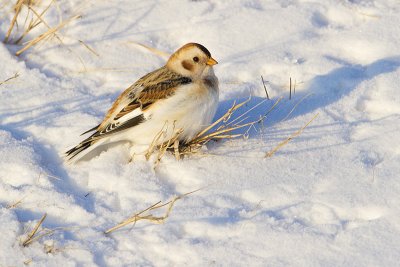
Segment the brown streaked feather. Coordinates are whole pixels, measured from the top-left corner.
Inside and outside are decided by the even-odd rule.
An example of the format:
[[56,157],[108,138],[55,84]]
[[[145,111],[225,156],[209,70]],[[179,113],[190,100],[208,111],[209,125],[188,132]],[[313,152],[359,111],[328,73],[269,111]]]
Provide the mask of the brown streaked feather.
[[128,88],[121,94],[119,96],[112,106],[108,111],[105,116],[102,122],[97,129],[97,131],[101,131],[103,129],[107,126],[114,115],[116,113],[117,109],[120,105],[123,100],[124,99],[125,99],[130,92],[130,89],[132,88]]
[[191,79],[172,71],[165,66],[144,76],[124,91],[117,99],[107,113],[103,121],[97,129],[98,133],[107,128],[110,124],[138,108],[143,110],[148,108],[158,100],[167,98],[173,95],[177,87],[181,85],[190,83]]
[[139,107],[140,107],[140,104],[135,100],[133,101],[121,110],[114,118],[114,120],[117,120],[123,116],[134,110]]
[[153,85],[149,86],[140,92],[140,93],[137,99],[140,103],[145,104],[153,103],[157,101],[158,100],[167,98],[173,94],[178,86],[181,85],[191,82],[190,78],[181,77],[173,79],[164,81],[160,83]]

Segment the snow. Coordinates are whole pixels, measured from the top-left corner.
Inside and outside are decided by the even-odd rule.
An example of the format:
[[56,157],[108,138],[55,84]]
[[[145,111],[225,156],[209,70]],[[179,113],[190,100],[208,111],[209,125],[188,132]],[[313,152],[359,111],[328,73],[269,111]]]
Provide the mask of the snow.
[[[54,38],[27,51],[19,57],[13,55],[21,46],[0,43],[0,83],[18,72],[20,76],[0,86],[0,266],[21,266],[25,262],[33,266],[357,266],[397,266],[400,258],[400,182],[398,178],[400,171],[400,98],[398,92],[400,72],[400,6],[397,0],[309,1],[304,0],[266,1],[171,0],[167,1],[93,1],[61,0],[44,16],[50,26],[79,13],[83,17],[65,26],[59,34],[63,44]],[[248,114],[254,119],[268,111],[279,98],[284,98],[249,138],[210,143],[202,152],[177,162],[172,154],[166,154],[158,165],[139,157],[129,164],[129,149],[126,145],[115,146],[87,161],[72,165],[63,162],[62,153],[82,140],[80,134],[98,123],[120,92],[144,74],[161,66],[166,60],[135,44],[142,43],[169,53],[191,40],[206,46],[218,62],[215,71],[220,80],[220,115],[230,107],[235,99],[242,101],[252,94],[252,99],[244,109],[262,103]],[[160,225],[142,220],[105,236],[105,230],[159,201],[168,202],[172,197],[201,189],[177,201],[169,217]],[[47,216],[42,227],[56,231],[23,248],[21,244],[45,212]],[[11,3],[1,3],[0,39],[4,38],[13,15]],[[317,114],[317,118],[297,137],[269,158],[264,155],[303,126]],[[289,76],[296,85],[296,93],[288,100]],[[260,79],[263,74],[271,100],[265,100],[265,92]],[[88,50],[79,40],[91,47],[98,55]],[[41,27],[29,36],[34,37],[41,33]],[[163,216],[164,210],[158,210],[153,215]],[[44,0],[38,11],[47,5]]]

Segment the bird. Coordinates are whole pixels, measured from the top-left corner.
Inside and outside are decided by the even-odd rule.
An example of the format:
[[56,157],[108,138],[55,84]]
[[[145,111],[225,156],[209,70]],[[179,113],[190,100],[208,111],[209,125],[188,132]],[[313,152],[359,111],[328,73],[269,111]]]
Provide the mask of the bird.
[[96,148],[101,146],[123,141],[128,142],[131,148],[137,146],[142,147],[154,144],[155,139],[159,144],[163,140],[157,140],[156,136],[163,131],[164,136],[171,136],[180,131],[177,138],[179,142],[187,143],[211,123],[216,112],[219,100],[219,91],[218,80],[212,67],[218,63],[206,47],[198,43],[191,42],[184,45],[173,53],[164,66],[143,76],[121,93],[105,115],[101,123],[85,132],[81,135],[92,133],[91,135],[69,150],[64,154],[67,161],[74,162],[79,161]]

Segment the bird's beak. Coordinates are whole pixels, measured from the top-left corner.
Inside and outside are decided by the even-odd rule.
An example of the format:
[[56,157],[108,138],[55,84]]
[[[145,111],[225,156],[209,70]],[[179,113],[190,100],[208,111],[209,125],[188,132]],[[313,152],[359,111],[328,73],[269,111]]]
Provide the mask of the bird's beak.
[[211,56],[206,63],[206,65],[212,66],[216,64],[218,64],[218,63],[215,59],[214,60]]

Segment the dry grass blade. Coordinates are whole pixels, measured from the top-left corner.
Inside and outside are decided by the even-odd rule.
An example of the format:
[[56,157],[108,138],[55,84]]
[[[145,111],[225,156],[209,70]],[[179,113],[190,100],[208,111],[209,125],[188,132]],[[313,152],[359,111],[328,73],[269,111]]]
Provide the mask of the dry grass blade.
[[0,85],[2,85],[10,81],[11,80],[15,79],[19,77],[19,73],[17,71],[12,77],[8,78],[5,80],[1,82],[0,81]]
[[[233,120],[226,124],[226,125],[230,125],[234,123],[235,122],[237,123],[235,124],[233,125],[237,125],[243,121],[243,119],[239,121],[238,120],[242,118],[249,113],[255,109],[259,106],[266,102],[269,99],[264,99],[264,100],[257,104],[252,107]],[[244,119],[245,120],[247,117]]]
[[[103,233],[108,234],[125,226],[131,224],[136,224],[136,222],[142,220],[146,220],[155,223],[163,223],[169,216],[171,212],[176,201],[180,199],[203,189],[204,188],[201,188],[181,195],[180,196],[176,196],[171,200],[165,203],[163,203],[160,201],[141,211],[133,215],[127,219],[115,226],[111,228],[110,228]],[[168,207],[164,215],[159,217],[155,216],[151,214],[144,214],[148,211],[159,209],[165,206],[169,206]]]
[[[146,159],[148,160],[154,151],[158,149],[157,161],[155,163],[155,167],[159,163],[163,155],[168,151],[170,151],[174,153],[176,159],[180,159],[182,156],[198,152],[202,146],[212,140],[223,139],[231,139],[240,137],[247,138],[251,129],[254,128],[256,124],[262,122],[266,117],[278,104],[282,99],[282,97],[277,100],[270,109],[270,110],[263,115],[260,115],[258,119],[253,120],[249,122],[244,122],[249,120],[250,116],[245,116],[267,101],[267,98],[254,105],[241,114],[239,114],[236,118],[232,119],[232,115],[240,108],[247,104],[251,99],[251,97],[238,104],[237,104],[235,100],[231,107],[219,118],[213,123],[200,132],[191,140],[185,143],[176,142],[179,140],[179,136],[182,132],[182,128],[175,132],[173,128],[174,135],[170,139],[167,135],[167,129],[163,128],[155,137],[152,143],[147,150],[145,154]],[[243,133],[233,133],[236,130],[248,127]]]
[[157,147],[157,145],[160,141],[160,140],[165,133],[166,132],[165,127],[166,129],[167,125],[168,122],[166,121],[161,129],[155,136],[152,141],[152,142],[146,152],[145,155],[146,160],[149,160],[150,157]]
[[[230,121],[229,120],[235,111],[241,107],[249,102],[252,99],[250,98],[236,105],[236,101],[231,108],[222,116],[211,125],[202,131],[184,147],[183,146],[182,151],[187,152],[187,151],[197,147],[198,148],[205,144],[209,141],[213,139],[230,139],[240,137],[245,137],[248,133],[251,127],[254,127],[254,125],[264,120],[269,113],[275,108],[282,98],[278,99],[267,113],[256,120],[246,123],[241,123],[249,118],[247,117],[243,117],[268,100],[266,99],[255,105],[242,114]],[[244,133],[238,134],[230,134],[234,131],[248,126],[248,130]],[[211,130],[221,123],[221,122],[225,122],[216,129],[217,130],[211,131]]]
[[273,105],[264,115],[264,117],[266,117],[273,111],[283,98],[284,97],[281,97],[277,99],[277,100]]
[[179,146],[179,136],[183,133],[183,129],[175,129],[175,120],[170,134],[168,129],[169,125],[168,121],[166,121],[160,131],[156,134],[148,148],[145,153],[146,160],[149,160],[151,156],[157,148],[158,154],[155,163],[155,167],[156,167],[167,150],[173,148],[175,152],[175,156],[178,157],[179,153],[179,147],[176,147],[177,143]]
[[40,239],[45,236],[50,235],[57,231],[58,230],[63,229],[61,228],[57,228],[55,229],[46,229],[45,232],[39,235],[34,236],[33,238],[29,240],[29,242],[25,245],[23,246],[27,246],[35,241]]
[[78,40],[82,45],[95,55],[95,56],[100,57],[100,55],[92,48],[84,42],[82,40]]
[[7,206],[6,205],[6,209],[11,209],[15,208],[20,204],[21,204],[23,199],[21,199],[16,202]]
[[38,240],[44,237],[52,234],[56,232],[57,231],[70,229],[76,227],[67,228],[63,227],[59,227],[52,229],[48,229],[44,228],[39,231],[38,230],[41,225],[45,219],[47,215],[46,212],[35,226],[33,230],[31,231],[26,239],[22,244],[25,247]]
[[41,41],[55,33],[62,28],[67,25],[71,21],[80,17],[80,15],[76,15],[61,23],[57,26],[50,29],[46,32],[42,34],[36,38],[28,42],[25,47],[16,52],[17,57],[18,56],[31,47],[35,45]]
[[288,143],[294,138],[300,135],[304,130],[319,114],[316,114],[309,122],[297,131],[294,133],[289,137],[280,143],[273,149],[270,151],[266,153],[265,157],[272,157],[277,151]]
[[118,67],[114,68],[91,68],[93,69],[87,68],[83,70],[72,71],[69,73],[77,74],[99,72],[122,72],[120,73],[127,72],[131,73],[136,69],[133,67]]
[[26,197],[26,196],[17,201],[12,204],[10,204],[5,208],[7,209],[11,209],[16,208],[19,204],[23,203],[22,202]]
[[15,5],[14,7],[15,13],[13,18],[10,24],[10,26],[6,34],[4,41],[4,43],[7,43],[8,41],[14,26],[17,21],[18,16],[24,3],[24,0],[18,0]]
[[[41,14],[39,14],[30,6],[28,6],[29,10],[33,12],[36,16],[36,20],[35,21],[30,23],[27,29],[23,34],[15,43],[17,43],[22,40],[29,31],[41,23],[43,23],[48,29],[49,35],[46,36],[42,39],[46,39],[46,38],[51,36],[51,32],[53,28],[47,24],[47,23],[42,17],[44,14],[50,7],[55,1],[56,0],[52,0],[48,6],[43,10]],[[82,65],[84,69],[84,72],[87,72],[87,70],[83,60],[80,56],[75,54],[72,50],[67,47],[65,48],[72,53],[77,56]],[[83,41],[79,40],[80,43],[84,45],[87,49],[96,55],[99,56],[95,51],[86,44]],[[65,46],[62,40],[55,31],[53,34],[62,45]],[[59,22],[62,26],[63,22]],[[75,16],[80,18],[80,15]],[[70,20],[74,19],[74,17],[73,16]],[[64,24],[68,22],[64,22],[65,23]]]
[[42,23],[43,23],[49,28],[50,28],[48,24],[44,21],[43,16],[51,6],[53,4],[54,0],[52,0],[48,6],[39,14],[30,6],[32,5],[28,5],[29,10],[33,12],[36,17],[36,19],[34,20],[32,19],[28,26],[26,28],[22,35],[13,43],[15,44],[19,44],[26,35],[33,29]]
[[[240,129],[245,127],[250,126],[258,122],[260,120],[256,120],[258,121],[255,121],[236,126],[222,129],[216,131],[203,136],[197,138],[191,141],[191,142],[196,143],[205,143],[205,142],[214,138],[220,138],[218,139],[225,138],[231,138],[239,136],[242,136],[242,134],[226,135],[222,135],[223,134],[231,132],[235,130]],[[222,138],[221,135],[223,136]]]
[[304,96],[295,104],[291,110],[280,122],[282,122],[286,120],[293,112],[297,107],[300,104],[307,98],[312,95],[314,94],[310,93]]
[[221,121],[225,121],[229,119],[234,112],[234,111],[238,109],[247,103],[252,99],[250,98],[246,100],[239,104],[236,104],[236,101],[235,101],[230,109],[222,116],[209,126],[207,127],[202,131],[198,133],[194,139],[195,141],[195,139],[200,137],[220,123]]
[[262,75],[261,74],[261,78],[264,89],[268,100],[270,99],[269,96],[265,83]]
[[25,241],[22,244],[24,247],[29,245],[29,244],[33,242],[34,239],[33,239],[40,226],[46,218],[47,214],[45,213],[29,234]]
[[157,205],[161,204],[161,201],[158,202],[154,204],[148,208],[136,214],[135,214],[126,220],[115,226],[109,229],[103,233],[108,234],[125,226],[129,224],[135,224],[137,221],[142,220],[147,220],[156,223],[161,223],[168,217],[171,210],[172,210],[173,204],[181,197],[175,197],[170,203],[170,204],[165,215],[161,217],[156,217],[150,214],[141,216],[142,213],[162,207],[164,205],[158,206]]
[[[159,151],[156,162],[155,161],[155,166],[157,166],[166,152],[167,150],[171,148],[171,144],[175,144],[176,140],[177,142],[179,137],[183,132],[183,129],[178,129],[176,132],[173,128],[174,135],[173,133],[173,136],[159,146]],[[179,148],[178,149],[179,151]]]
[[150,46],[139,43],[132,41],[128,41],[128,43],[131,43],[141,47],[145,48],[151,52],[161,57],[167,58],[171,55],[167,53],[158,49],[151,47]]

